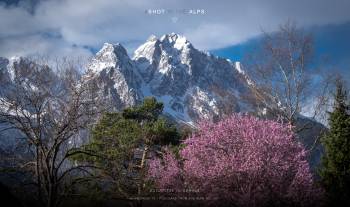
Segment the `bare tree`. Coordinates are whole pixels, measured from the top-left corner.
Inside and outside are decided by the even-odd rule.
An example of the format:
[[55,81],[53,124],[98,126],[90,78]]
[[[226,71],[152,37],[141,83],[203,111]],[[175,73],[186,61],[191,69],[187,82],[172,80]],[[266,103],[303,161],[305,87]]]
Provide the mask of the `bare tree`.
[[27,146],[30,153],[21,161],[16,159],[17,165],[17,170],[21,170],[29,174],[32,179],[30,183],[35,186],[37,198],[37,202],[42,206],[52,207],[58,206],[69,193],[74,185],[85,178],[79,175],[86,174],[90,174],[88,168],[93,166],[87,166],[77,165],[70,162],[70,158],[79,153],[89,153],[76,150],[75,143],[81,141],[80,134],[89,129],[91,125],[100,111],[97,97],[95,85],[85,78],[80,78],[73,65],[66,61],[60,63],[59,75],[51,70],[48,66],[39,64],[29,60],[24,59],[14,65],[12,69],[12,79],[7,83],[7,91],[0,93],[0,123],[4,123],[8,126],[5,130],[14,129],[18,131],[23,135],[22,139]]
[[257,53],[253,53],[246,64],[249,77],[253,83],[253,92],[261,107],[263,108],[274,117],[279,117],[288,122],[298,132],[310,127],[310,121],[306,124],[298,125],[297,121],[300,117],[301,112],[310,104],[310,98],[313,105],[309,110],[312,110],[311,116],[314,118],[321,112],[322,107],[327,100],[326,94],[329,82],[328,79],[323,79],[325,82],[317,86],[323,86],[319,88],[314,88],[312,77],[317,70],[312,70],[313,40],[311,35],[304,32],[296,27],[294,23],[289,21],[280,26],[278,31],[274,33],[264,33],[264,37],[263,42]]

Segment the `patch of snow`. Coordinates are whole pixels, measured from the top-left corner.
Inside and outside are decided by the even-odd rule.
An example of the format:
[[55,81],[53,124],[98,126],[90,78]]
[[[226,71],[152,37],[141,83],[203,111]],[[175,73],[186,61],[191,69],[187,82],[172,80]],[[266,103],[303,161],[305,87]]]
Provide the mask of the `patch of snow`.
[[238,72],[244,75],[245,75],[245,73],[241,68],[241,63],[239,62],[235,62],[235,67]]
[[241,63],[237,61],[236,63],[235,61],[235,68],[238,72],[244,76],[246,80],[248,85],[253,86],[255,86],[254,82],[247,76],[245,72],[242,68]]
[[7,66],[7,70],[10,77],[11,81],[14,81],[16,74],[15,75],[15,70],[14,66],[15,64],[19,64],[22,59],[20,56],[14,56],[9,59],[9,64]]
[[[16,111],[16,109],[12,103],[8,101],[3,98],[0,98],[0,103],[1,103],[0,107],[0,111],[3,113],[14,116],[25,117],[30,117],[28,118],[34,117],[34,115],[28,111],[24,109],[22,109],[18,106],[17,105],[18,109]],[[20,114],[17,114],[17,112],[20,112]]]
[[187,39],[185,37],[181,36],[179,36],[176,40],[175,45],[174,43],[174,48],[178,49],[179,50],[183,49],[188,43]]
[[137,59],[143,57],[150,61],[149,62],[150,64],[153,60],[153,56],[155,49],[155,47],[157,40],[156,36],[152,35],[145,43],[137,48],[134,53],[133,59]]

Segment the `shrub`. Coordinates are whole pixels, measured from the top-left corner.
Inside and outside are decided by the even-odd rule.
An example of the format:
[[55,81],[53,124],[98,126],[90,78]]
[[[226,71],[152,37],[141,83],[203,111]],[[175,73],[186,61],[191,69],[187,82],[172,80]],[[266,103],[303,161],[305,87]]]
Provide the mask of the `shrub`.
[[315,186],[306,157],[307,153],[301,144],[297,142],[296,136],[287,125],[267,120],[260,120],[251,116],[235,115],[217,123],[204,122],[199,125],[198,131],[184,141],[185,147],[179,150],[179,159],[166,148],[162,159],[158,158],[153,159],[149,164],[148,176],[158,188],[167,188],[174,189],[179,192],[183,189],[199,189],[199,195],[204,196],[213,203],[223,202],[227,204],[241,206],[272,206],[276,205],[309,206],[319,201],[322,196],[322,190]]

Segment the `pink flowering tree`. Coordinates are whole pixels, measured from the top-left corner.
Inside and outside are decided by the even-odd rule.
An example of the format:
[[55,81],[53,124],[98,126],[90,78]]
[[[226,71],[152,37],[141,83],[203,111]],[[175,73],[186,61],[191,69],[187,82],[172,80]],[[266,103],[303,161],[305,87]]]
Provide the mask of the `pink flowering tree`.
[[153,181],[158,188],[167,188],[179,190],[188,188],[193,189],[198,189],[200,194],[205,196],[207,200],[214,202],[228,202],[235,206],[271,206],[275,205],[310,206],[318,202],[322,195],[322,190],[316,187],[306,159],[307,153],[300,143],[296,142],[296,136],[287,125],[267,120],[260,120],[251,116],[234,115],[217,123],[204,122],[200,124],[197,132],[184,141],[185,147],[180,150],[177,157],[169,150],[165,150],[162,159],[158,158],[152,160],[149,164],[149,179]]

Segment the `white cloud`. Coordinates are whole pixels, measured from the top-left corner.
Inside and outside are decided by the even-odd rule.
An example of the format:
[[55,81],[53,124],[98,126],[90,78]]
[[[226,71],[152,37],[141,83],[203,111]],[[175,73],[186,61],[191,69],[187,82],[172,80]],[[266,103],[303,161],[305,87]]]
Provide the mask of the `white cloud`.
[[20,56],[30,56],[41,55],[48,56],[53,58],[58,57],[70,57],[75,58],[86,57],[91,56],[91,52],[87,49],[72,46],[63,41],[59,39],[44,38],[39,35],[33,35],[29,36],[12,38],[8,38],[4,40],[0,40],[1,50],[1,56],[5,57]]
[[[62,54],[64,56],[75,53],[82,54],[89,54],[88,50],[82,48],[81,46],[87,46],[98,48],[105,42],[121,42],[129,48],[134,48],[136,44],[143,42],[146,38],[152,34],[160,35],[173,32],[184,34],[198,49],[213,49],[227,46],[241,42],[260,33],[261,27],[269,31],[274,30],[278,25],[288,19],[296,20],[302,26],[316,24],[341,23],[350,20],[350,14],[348,10],[350,4],[349,0],[296,0],[292,1],[282,0],[223,0],[219,1],[203,0],[150,0],[144,1],[132,0],[48,0],[38,2],[31,14],[25,7],[6,7],[4,4],[0,5],[0,56],[6,56],[14,54],[49,53]],[[150,15],[145,14],[145,9],[205,9],[206,15],[186,15],[182,14]],[[53,30],[59,33],[60,37],[50,38],[50,34]],[[171,19],[175,16],[179,19],[175,24]],[[76,44],[81,47],[71,47]],[[47,32],[49,36],[45,36]]]

